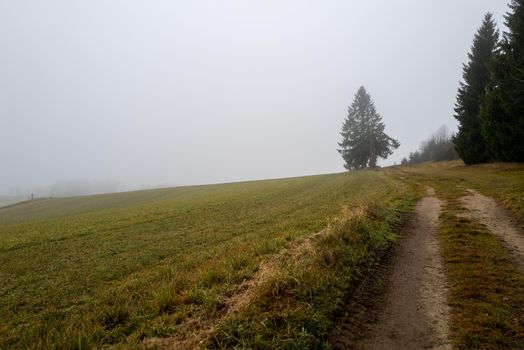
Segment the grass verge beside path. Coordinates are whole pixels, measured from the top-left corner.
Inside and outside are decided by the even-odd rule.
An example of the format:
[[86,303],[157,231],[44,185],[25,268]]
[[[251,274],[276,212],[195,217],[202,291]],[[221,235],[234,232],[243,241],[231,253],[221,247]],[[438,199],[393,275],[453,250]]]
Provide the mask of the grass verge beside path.
[[339,217],[333,220],[324,233],[307,248],[297,254],[282,258],[272,278],[261,285],[251,302],[233,317],[226,319],[213,334],[213,339],[208,347],[216,349],[240,348],[261,349],[330,349],[326,339],[333,326],[334,313],[342,306],[346,293],[356,288],[367,271],[378,262],[381,253],[385,251],[396,238],[391,228],[399,222],[401,213],[406,211],[416,198],[407,196],[403,198],[391,198],[386,202],[368,205],[364,207],[346,208]]
[[464,210],[455,196],[446,198],[448,202],[441,217],[442,229],[442,252],[451,288],[451,305],[453,312],[452,331],[455,349],[524,349],[524,276],[510,256],[506,248],[496,236],[479,223],[460,215]]

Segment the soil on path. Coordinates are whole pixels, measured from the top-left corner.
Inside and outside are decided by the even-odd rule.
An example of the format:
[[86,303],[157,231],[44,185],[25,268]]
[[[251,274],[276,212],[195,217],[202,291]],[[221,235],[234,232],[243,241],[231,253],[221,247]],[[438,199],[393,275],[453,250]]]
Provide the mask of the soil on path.
[[510,215],[491,198],[485,196],[474,190],[467,190],[470,194],[461,198],[461,202],[469,211],[464,215],[477,220],[482,224],[490,231],[500,237],[504,242],[510,252],[516,259],[523,268],[524,266],[524,235]]
[[[365,288],[367,292],[357,293],[348,305],[331,338],[331,343],[335,349],[356,349],[391,350],[400,349],[404,350],[415,349],[451,349],[449,338],[449,327],[450,311],[446,301],[447,291],[437,238],[438,219],[441,208],[441,201],[434,196],[434,190],[428,189],[428,195],[417,204],[413,216],[405,229],[404,235],[395,250],[390,268],[376,273],[384,275],[386,280],[384,285],[385,293],[380,299],[380,288]],[[376,286],[381,284],[375,281],[370,283]]]

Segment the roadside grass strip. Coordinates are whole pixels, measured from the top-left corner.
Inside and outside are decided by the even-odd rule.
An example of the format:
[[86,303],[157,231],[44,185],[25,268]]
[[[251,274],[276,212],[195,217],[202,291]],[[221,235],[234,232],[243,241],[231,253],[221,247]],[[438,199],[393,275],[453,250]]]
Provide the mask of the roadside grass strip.
[[455,349],[524,349],[524,276],[513,260],[502,242],[482,225],[464,215],[465,210],[461,205],[456,195],[448,195],[446,205],[440,219],[442,232],[441,238],[443,259],[450,283],[450,304],[452,312],[452,339]]
[[223,321],[215,331],[208,347],[216,349],[237,348],[270,349],[330,349],[327,338],[333,325],[334,315],[344,302],[346,294],[355,289],[359,284],[366,272],[379,261],[380,256],[396,238],[392,228],[399,223],[401,213],[406,211],[415,199],[411,199],[394,200],[384,205],[377,204],[344,209],[339,217],[331,221],[325,232],[304,249],[294,255],[282,257],[277,270],[271,278],[261,285],[252,301],[235,315]]

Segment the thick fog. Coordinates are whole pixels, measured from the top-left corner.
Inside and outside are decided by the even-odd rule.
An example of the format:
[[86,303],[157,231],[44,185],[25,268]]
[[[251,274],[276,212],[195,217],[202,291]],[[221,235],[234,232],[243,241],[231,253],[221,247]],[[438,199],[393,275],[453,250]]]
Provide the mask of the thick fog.
[[507,8],[505,0],[432,0],[332,1],[274,0],[142,1],[0,0],[0,194],[72,194],[175,185],[209,183],[336,172],[343,171],[343,162],[336,150],[346,110],[359,86],[365,84],[382,116],[388,133],[403,144],[383,165],[393,164],[418,147],[421,141],[444,124],[454,130],[453,107],[461,71],[474,35],[487,11],[493,11],[500,25]]

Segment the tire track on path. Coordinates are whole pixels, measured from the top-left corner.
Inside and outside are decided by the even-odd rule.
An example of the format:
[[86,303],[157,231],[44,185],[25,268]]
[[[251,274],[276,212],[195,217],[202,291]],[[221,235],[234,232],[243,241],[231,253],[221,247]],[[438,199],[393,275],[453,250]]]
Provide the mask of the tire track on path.
[[[447,301],[448,292],[437,239],[439,218],[442,202],[434,196],[434,189],[428,189],[428,195],[417,204],[412,217],[405,229],[404,234],[395,251],[390,272],[387,278],[385,299],[381,308],[376,311],[377,317],[373,317],[373,310],[369,310],[369,320],[359,320],[366,325],[355,324],[353,309],[362,309],[362,304],[368,303],[373,296],[367,296],[366,300],[353,300],[345,311],[346,316],[341,319],[331,338],[331,343],[335,349],[362,349],[385,350],[436,349],[440,350],[451,349],[449,337],[450,311]],[[355,329],[359,329],[359,335],[355,336]],[[380,299],[379,295],[373,297]]]
[[521,268],[524,268],[524,235],[510,215],[490,197],[485,196],[474,190],[467,190],[470,194],[461,198],[461,203],[465,206],[468,211],[464,216],[477,220],[487,228],[491,232],[495,234],[502,239],[510,253],[517,261]]

